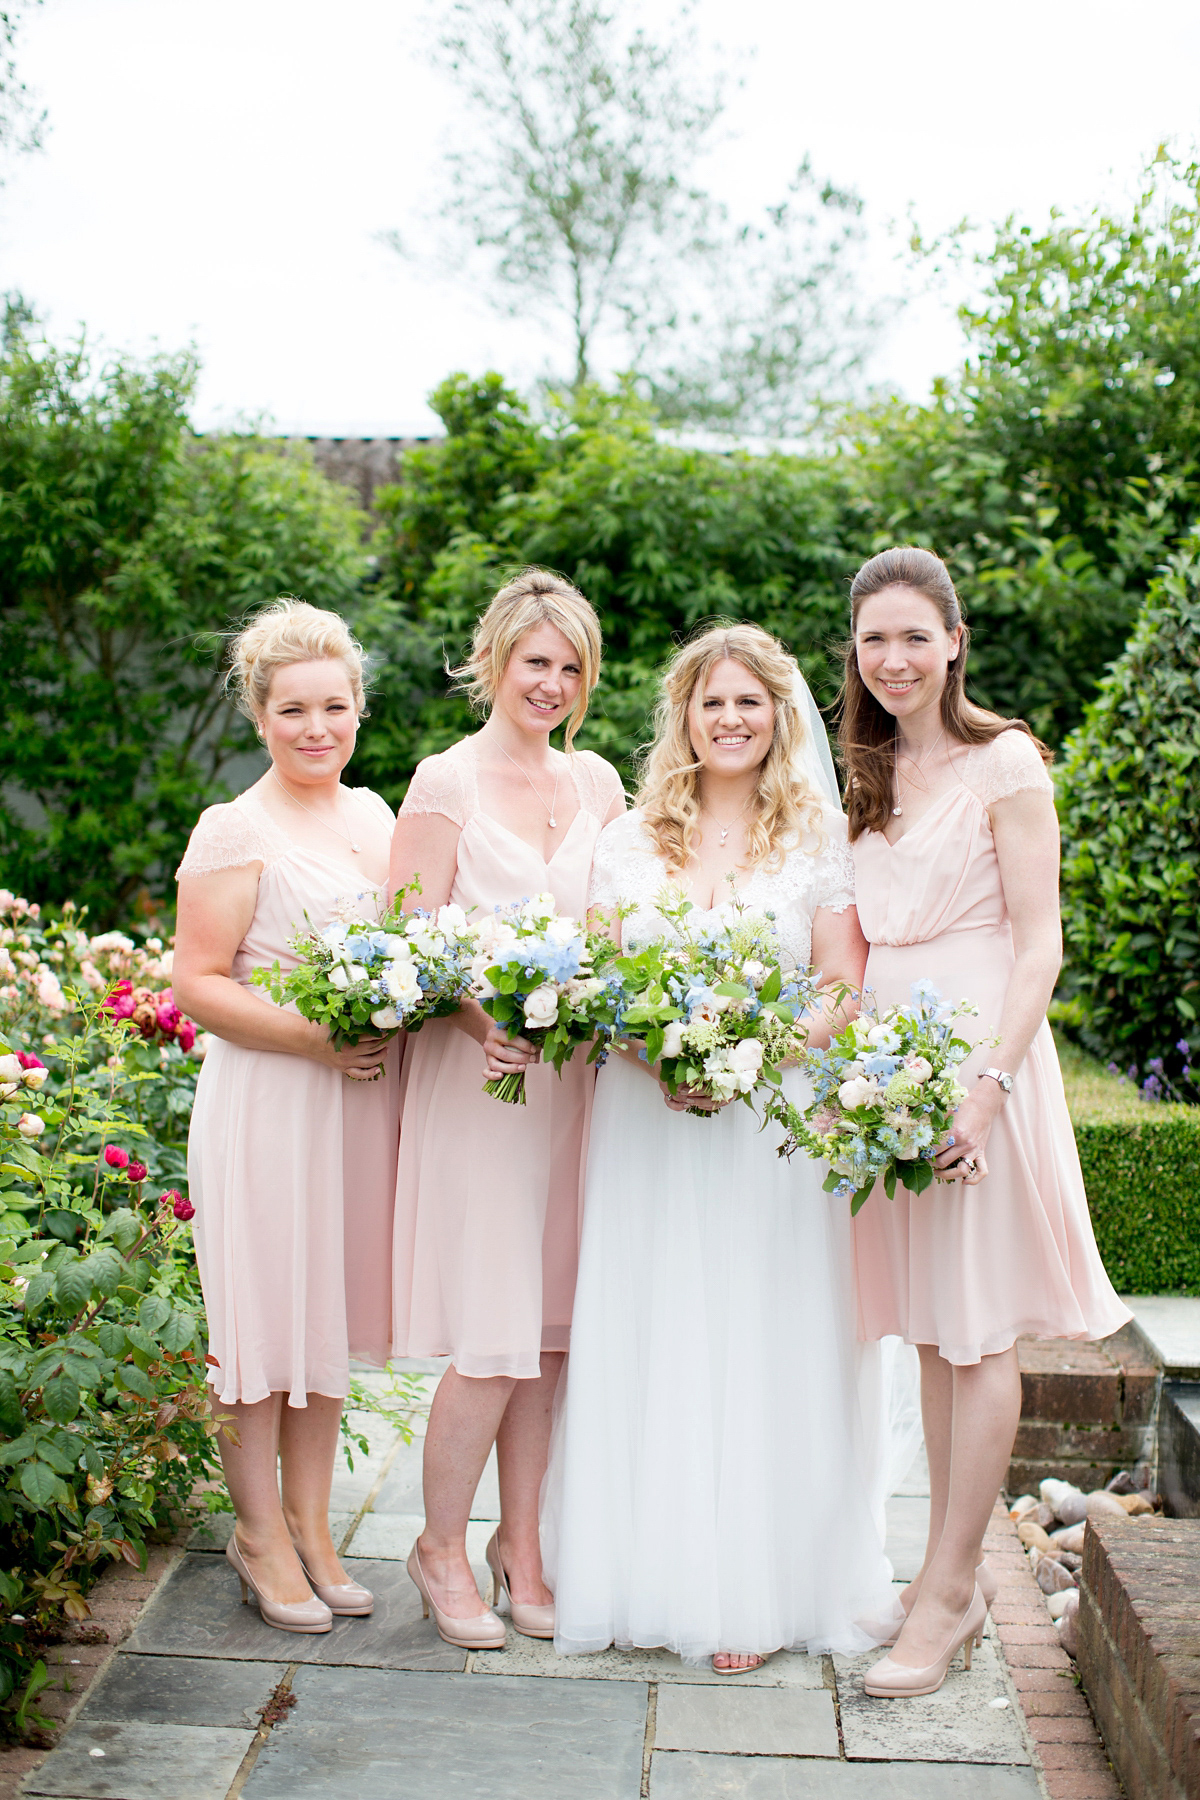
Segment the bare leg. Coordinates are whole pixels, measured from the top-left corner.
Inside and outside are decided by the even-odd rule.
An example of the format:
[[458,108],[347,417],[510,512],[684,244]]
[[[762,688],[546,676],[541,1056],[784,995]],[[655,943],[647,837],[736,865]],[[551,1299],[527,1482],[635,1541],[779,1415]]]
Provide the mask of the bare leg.
[[262,1584],[263,1597],[278,1603],[298,1603],[313,1597],[291,1542],[280,1501],[278,1459],[283,1394],[275,1393],[258,1403],[222,1403],[211,1397],[211,1408],[215,1418],[232,1416],[241,1443],[235,1446],[222,1432],[217,1438],[226,1484],[235,1509],[237,1543],[251,1572]]
[[483,1469],[515,1387],[535,1385],[505,1376],[481,1379],[463,1377],[452,1367],[441,1377],[430,1411],[423,1462],[425,1525],[418,1543],[422,1569],[439,1608],[450,1618],[478,1618],[484,1607],[468,1561],[465,1540],[471,1506]]
[[499,1531],[500,1555],[512,1599],[521,1604],[551,1605],[553,1596],[543,1581],[539,1532],[539,1497],[548,1459],[554,1397],[565,1359],[564,1353],[543,1352],[540,1359],[541,1374],[538,1379],[517,1381],[502,1418],[496,1441],[502,1516]]
[[918,1350],[921,1367],[921,1403],[923,1430],[930,1477],[930,1512],[926,1551],[921,1568],[903,1592],[900,1603],[910,1612],[924,1576],[934,1557],[943,1531],[949,1493],[953,1412],[953,1368],[939,1353],[935,1345],[919,1345]]
[[329,1532],[329,1504],[344,1401],[310,1392],[305,1409],[281,1405],[279,1447],[282,1483],[282,1510],[291,1538],[313,1578],[323,1584],[340,1584],[347,1580]]
[[926,1666],[942,1653],[954,1627],[970,1602],[986,1529],[1007,1468],[1020,1417],[1021,1387],[1016,1347],[1002,1353],[983,1357],[978,1364],[952,1368],[953,1413],[949,1486],[943,1528],[933,1556],[927,1562],[920,1591],[892,1655],[897,1662],[914,1667]]

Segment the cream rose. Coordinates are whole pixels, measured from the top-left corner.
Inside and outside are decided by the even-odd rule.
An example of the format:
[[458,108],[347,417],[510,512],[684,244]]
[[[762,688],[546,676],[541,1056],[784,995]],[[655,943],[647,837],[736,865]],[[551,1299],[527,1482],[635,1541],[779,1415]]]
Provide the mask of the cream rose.
[[557,1018],[559,999],[558,991],[553,985],[545,984],[529,993],[524,1004],[524,1019],[527,1026],[535,1029],[548,1027],[554,1024]]
[[22,1114],[18,1122],[18,1130],[22,1136],[28,1140],[35,1140],[46,1130],[45,1123],[39,1116],[27,1112]]
[[932,1065],[926,1058],[919,1056],[914,1056],[907,1059],[904,1066],[911,1080],[917,1085],[922,1085],[930,1078],[933,1072]]
[[675,1020],[667,1023],[664,1029],[663,1043],[661,1055],[667,1058],[677,1058],[683,1054],[683,1025],[681,1021]]
[[383,971],[383,984],[389,997],[396,1006],[409,1010],[421,1000],[422,992],[418,979],[416,966],[410,961],[395,960]]

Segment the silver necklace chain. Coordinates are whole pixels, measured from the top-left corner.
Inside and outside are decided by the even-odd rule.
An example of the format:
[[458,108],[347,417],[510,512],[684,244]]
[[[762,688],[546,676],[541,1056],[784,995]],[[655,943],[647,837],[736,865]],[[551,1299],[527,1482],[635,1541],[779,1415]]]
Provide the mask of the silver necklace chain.
[[517,761],[497,742],[497,747],[524,777],[530,785],[539,801],[548,811],[548,823],[551,828],[557,828],[557,821],[555,816],[561,769],[556,769],[552,803],[548,806],[533,780]]
[[[330,823],[294,797],[280,779],[272,765],[270,773],[285,794],[293,803],[312,817],[326,829],[344,838],[354,854],[361,854],[361,845],[353,841],[351,834]],[[344,814],[339,797],[339,814],[344,821]],[[342,791],[339,783],[339,796]]]
[[[894,773],[896,800],[892,810],[894,816],[901,816],[903,811],[900,801],[899,739],[898,732],[894,740]],[[913,762],[916,772],[920,773],[929,758],[945,739],[945,730],[943,729],[938,738],[919,760],[908,757],[909,762]]]
[[702,813],[706,811],[708,815],[718,827],[719,833],[719,847],[724,847],[729,833],[732,828],[745,813],[754,795],[753,791],[746,799],[740,809],[728,823],[723,825],[716,815],[706,808],[701,808]]

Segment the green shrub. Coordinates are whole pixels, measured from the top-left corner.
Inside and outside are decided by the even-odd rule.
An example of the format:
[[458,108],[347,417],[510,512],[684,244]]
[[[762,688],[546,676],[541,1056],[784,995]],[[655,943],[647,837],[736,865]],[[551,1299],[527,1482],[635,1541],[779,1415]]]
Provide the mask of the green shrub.
[[1162,1059],[1172,1080],[1188,1058],[1187,1041],[1200,1020],[1200,535],[1193,533],[1153,585],[1125,652],[1105,678],[1080,730],[1065,744],[1059,778],[1063,841],[1062,901],[1067,960],[1063,992],[1077,1004],[1084,1044],[1124,1066]]
[[1110,1277],[1120,1293],[1131,1294],[1182,1292],[1200,1295],[1200,1107],[1146,1102],[1132,1083],[1116,1079],[1069,1045],[1060,1044],[1065,1084],[1098,1247]]

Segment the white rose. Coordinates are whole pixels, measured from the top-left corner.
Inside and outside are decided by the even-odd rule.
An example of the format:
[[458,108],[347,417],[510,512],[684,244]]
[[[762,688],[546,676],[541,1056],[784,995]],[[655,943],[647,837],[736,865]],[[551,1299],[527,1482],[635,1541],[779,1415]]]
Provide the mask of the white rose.
[[351,963],[348,970],[349,979],[352,983],[365,982],[368,978],[368,971],[363,965],[356,963]]
[[21,1081],[24,1072],[21,1064],[16,1054],[11,1053],[0,1056],[0,1081],[17,1083]]
[[422,990],[418,980],[416,967],[412,962],[396,960],[383,970],[383,984],[390,999],[398,1006],[407,1010],[419,1003],[422,997]]
[[919,1056],[914,1056],[907,1059],[904,1066],[906,1071],[913,1082],[917,1085],[922,1085],[930,1078],[933,1072],[932,1065],[926,1058]]
[[372,1024],[382,1030],[396,1029],[401,1025],[402,1021],[395,1008],[391,1006],[386,1006],[373,1011],[370,1016]]
[[557,946],[567,945],[580,935],[578,925],[574,919],[567,917],[557,917],[550,920],[545,929],[546,941]]
[[681,1021],[676,1020],[668,1022],[664,1029],[663,1043],[661,1055],[666,1058],[677,1058],[683,1054],[683,1025]]
[[426,925],[422,929],[410,933],[410,949],[415,948],[418,954],[426,958],[435,959],[444,954],[446,946],[444,937],[434,927]]
[[18,1122],[18,1129],[21,1135],[28,1140],[33,1140],[40,1136],[45,1130],[45,1122],[37,1115],[26,1112],[22,1114]]
[[481,952],[470,961],[470,968],[472,991],[476,997],[482,1000],[493,996],[497,990],[488,979],[486,971],[494,964],[494,959],[490,952]]
[[756,1074],[762,1068],[763,1054],[761,1043],[756,1038],[745,1038],[737,1043],[729,1052],[729,1063],[732,1068],[742,1073]]
[[532,916],[540,920],[547,920],[553,918],[557,912],[557,902],[553,893],[543,892],[531,898],[525,909]]
[[749,959],[742,965],[742,974],[745,981],[756,988],[762,985],[767,975],[767,966],[754,959]]
[[468,922],[464,910],[456,904],[451,903],[441,907],[437,914],[437,927],[448,937],[461,935],[468,930]]
[[340,963],[335,963],[329,970],[329,982],[340,991],[344,991],[348,988],[350,978],[346,966]]
[[849,1111],[869,1104],[871,1095],[876,1091],[876,1084],[865,1076],[859,1075],[843,1083],[838,1089],[838,1099],[843,1108]]
[[23,1082],[26,1087],[38,1089],[42,1086],[49,1074],[49,1070],[43,1066],[36,1066],[23,1071]]
[[552,1026],[557,1018],[559,999],[558,990],[552,984],[544,984],[527,995],[524,1006],[524,1018],[526,1025],[532,1028],[540,1028]]
[[605,984],[601,979],[594,977],[572,977],[565,983],[564,992],[570,1004],[575,1008],[593,999],[603,991]]
[[382,954],[387,960],[406,959],[409,953],[409,945],[404,937],[394,934],[384,934],[382,941]]
[[893,1054],[900,1048],[900,1038],[891,1027],[885,1024],[877,1024],[868,1030],[867,1039],[869,1045],[886,1054]]

